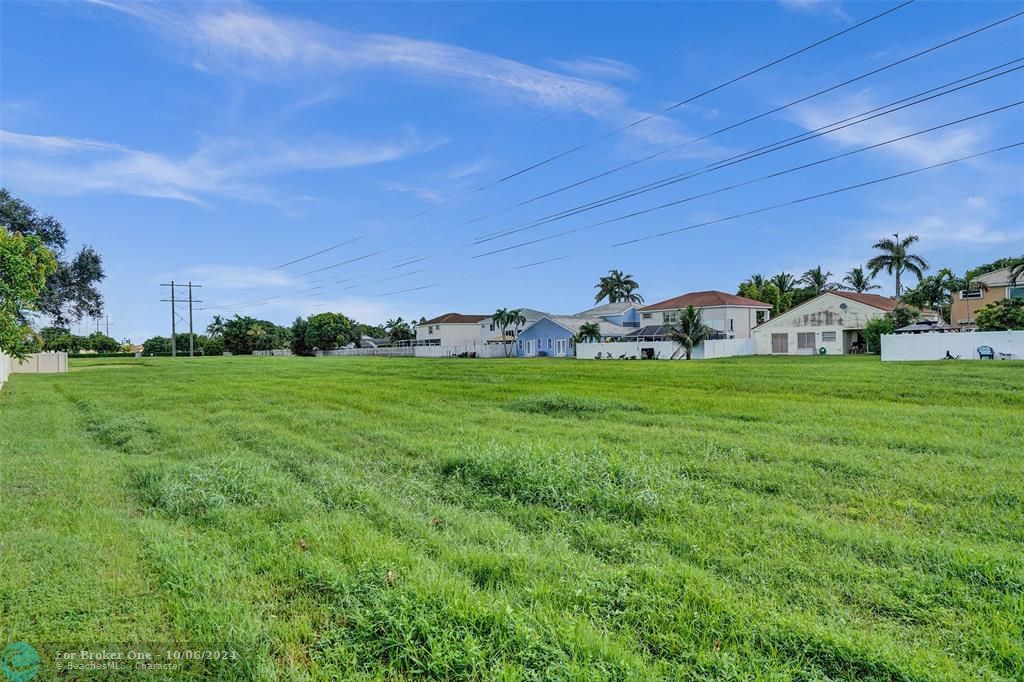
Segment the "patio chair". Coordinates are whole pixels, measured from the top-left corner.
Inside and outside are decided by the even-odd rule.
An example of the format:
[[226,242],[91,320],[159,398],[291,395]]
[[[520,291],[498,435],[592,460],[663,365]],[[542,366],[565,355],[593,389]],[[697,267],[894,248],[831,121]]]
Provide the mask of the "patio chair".
[[988,346],[981,346],[977,348],[977,350],[980,359],[994,359],[995,355],[993,347]]

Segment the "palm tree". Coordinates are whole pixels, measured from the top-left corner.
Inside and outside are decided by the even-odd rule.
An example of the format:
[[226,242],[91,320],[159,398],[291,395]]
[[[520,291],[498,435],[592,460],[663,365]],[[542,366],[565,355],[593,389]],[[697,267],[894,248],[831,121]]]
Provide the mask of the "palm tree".
[[796,287],[797,282],[794,276],[790,275],[789,273],[781,272],[770,279],[769,281],[779,289],[780,295],[784,296],[788,293],[792,292]]
[[759,289],[763,287],[768,280],[763,276],[765,275],[755,273],[741,283],[741,287],[745,285]]
[[1018,280],[1024,279],[1024,261],[1011,267],[1009,275],[1009,282],[1012,287],[1017,284]]
[[392,342],[411,339],[414,335],[411,325],[401,317],[389,319],[385,322],[384,328]]
[[612,269],[607,276],[601,277],[595,288],[599,290],[595,297],[595,305],[607,298],[609,303],[625,302],[642,303],[643,299],[639,294],[633,293],[640,287],[631,274],[625,274],[620,270]]
[[813,290],[815,294],[819,294],[823,292],[835,289],[837,285],[828,279],[833,275],[830,271],[822,271],[822,267],[818,266],[808,270],[802,275],[800,281]]
[[212,320],[206,328],[207,335],[214,339],[222,336],[224,329],[224,322],[221,315],[214,315]]
[[521,309],[511,309],[502,308],[495,311],[491,318],[501,331],[506,357],[510,357],[515,345],[507,341],[507,331],[510,327],[514,330],[512,336],[514,340],[518,333],[518,328],[527,322],[526,318]]
[[[691,305],[679,311],[677,322],[671,325],[669,329],[669,336],[671,340],[678,344],[685,353],[686,360],[690,360],[692,352],[694,346],[702,342],[710,335],[712,330],[702,322],[701,312]],[[672,355],[674,359],[678,351]]]
[[855,267],[849,271],[843,279],[843,284],[840,288],[850,291],[861,293],[881,288],[880,286],[872,283],[872,277],[865,272],[864,268],[860,267]]
[[898,299],[902,292],[901,276],[903,272],[909,272],[915,275],[919,280],[923,277],[923,273],[929,266],[927,262],[918,255],[909,253],[907,249],[920,240],[917,235],[908,235],[901,239],[898,233],[893,233],[894,239],[884,238],[875,243],[872,248],[882,252],[868,261],[867,266],[872,277],[884,270],[888,274],[895,276],[895,294]]
[[596,342],[600,342],[602,336],[598,322],[588,322],[581,325],[576,336],[577,343]]

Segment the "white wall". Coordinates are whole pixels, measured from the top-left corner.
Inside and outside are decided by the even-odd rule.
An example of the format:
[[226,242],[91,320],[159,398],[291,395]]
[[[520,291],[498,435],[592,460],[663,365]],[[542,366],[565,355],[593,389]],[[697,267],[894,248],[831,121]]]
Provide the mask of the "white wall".
[[[430,325],[417,325],[416,330],[416,339],[420,341],[438,339],[441,346],[466,344],[481,343],[483,338],[483,330],[480,323],[443,323]],[[432,327],[433,332],[429,331]]]
[[993,348],[997,361],[1000,353],[1011,353],[1014,360],[1024,360],[1024,331],[1003,331],[997,332],[926,333],[916,334],[882,335],[881,360],[887,361],[938,360],[943,359],[947,351],[963,360],[979,359],[977,352],[978,346],[989,346]]
[[0,387],[1,389],[6,382],[10,371],[10,357],[0,351]]
[[416,357],[452,357],[464,353],[475,353],[478,358],[492,358],[505,357],[505,350],[503,344],[491,344],[467,343],[463,344],[432,346],[418,346],[414,347]]
[[10,373],[62,373],[67,371],[67,352],[43,352],[30,355],[23,361],[10,359]]
[[[648,342],[642,341],[638,342],[612,342],[576,344],[576,358],[593,360],[599,352],[604,360],[609,352],[614,360],[624,353],[628,357],[641,357],[641,348],[653,348],[657,359],[673,359],[673,354],[676,354],[676,359],[685,359],[685,355],[676,342],[666,341]],[[708,340],[694,347],[691,357],[695,359],[707,359],[755,354],[756,345],[753,339]]]
[[[734,306],[710,306],[698,308],[703,322],[708,326],[716,330],[738,339],[751,338],[751,329],[757,325],[756,310],[751,308]],[[678,309],[661,311],[640,312],[640,327],[666,324],[664,318],[665,314],[676,314]],[[651,319],[643,319],[645,314],[651,314]],[[730,329],[729,320],[732,320],[732,329]]]

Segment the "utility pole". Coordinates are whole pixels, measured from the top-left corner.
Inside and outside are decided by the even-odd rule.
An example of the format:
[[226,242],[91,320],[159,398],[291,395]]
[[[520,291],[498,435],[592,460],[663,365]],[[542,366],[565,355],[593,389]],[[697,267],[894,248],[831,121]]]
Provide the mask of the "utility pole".
[[110,337],[110,326],[109,315],[108,313],[105,317],[106,331],[106,336]]
[[[172,357],[177,357],[176,326],[178,320],[177,305],[179,301],[176,296],[176,286],[187,286],[185,285],[177,285],[173,280],[169,283],[159,285],[171,288],[171,295],[170,299],[161,299],[162,302],[171,302],[171,351]],[[190,280],[187,285],[188,291],[188,301],[189,311],[188,315],[189,335],[189,356],[194,357],[193,307],[193,303],[201,303],[202,301],[198,299],[194,299],[192,293],[192,288],[201,288],[201,285],[193,284]]]

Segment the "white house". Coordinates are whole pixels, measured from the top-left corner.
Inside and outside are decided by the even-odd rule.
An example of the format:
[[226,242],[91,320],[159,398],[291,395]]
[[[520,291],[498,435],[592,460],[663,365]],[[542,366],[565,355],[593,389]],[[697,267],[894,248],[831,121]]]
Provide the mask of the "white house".
[[416,325],[416,345],[464,346],[479,346],[483,343],[480,323],[488,317],[484,315],[467,315],[452,312],[439,316]]
[[679,310],[691,305],[700,310],[702,319],[705,324],[720,333],[722,338],[731,339],[743,339],[751,337],[751,330],[758,324],[759,318],[766,319],[770,316],[771,305],[763,302],[719,291],[699,291],[685,294],[639,308],[641,328],[669,325],[677,322]]
[[[865,348],[862,332],[868,322],[896,309],[900,303],[895,299],[873,294],[839,291],[828,291],[762,323],[753,330],[758,354],[816,354],[824,347],[826,354],[847,354],[853,352],[862,352]],[[925,319],[938,319],[935,311],[921,311]]]

